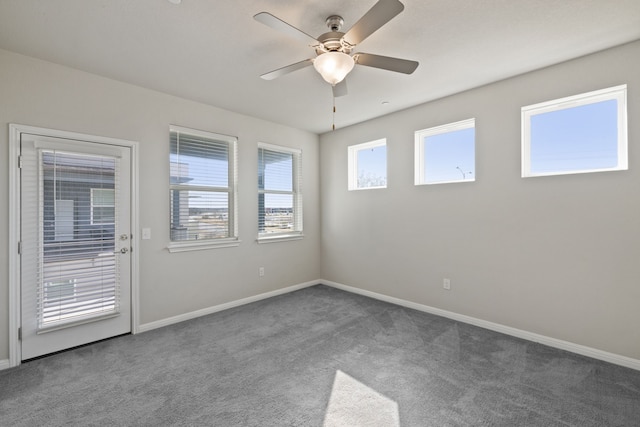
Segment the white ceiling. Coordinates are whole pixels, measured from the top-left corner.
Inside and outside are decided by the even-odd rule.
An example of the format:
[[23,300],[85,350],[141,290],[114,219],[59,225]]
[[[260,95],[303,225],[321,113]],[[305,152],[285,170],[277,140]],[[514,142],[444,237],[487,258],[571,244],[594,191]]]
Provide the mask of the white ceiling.
[[[346,32],[377,0],[184,0],[177,6],[166,0],[0,0],[0,48],[35,57],[144,87],[317,133],[329,132],[333,121],[331,88],[310,66],[272,81],[260,79],[260,74],[315,56],[311,48],[254,20],[253,14],[267,11],[315,37],[327,31],[324,19],[334,13],[344,17]],[[640,0],[402,0],[405,10],[358,46],[356,51],[417,60],[421,64],[411,76],[357,65],[347,79],[349,94],[336,100],[335,126],[343,127],[451,94],[628,42],[640,39]]]

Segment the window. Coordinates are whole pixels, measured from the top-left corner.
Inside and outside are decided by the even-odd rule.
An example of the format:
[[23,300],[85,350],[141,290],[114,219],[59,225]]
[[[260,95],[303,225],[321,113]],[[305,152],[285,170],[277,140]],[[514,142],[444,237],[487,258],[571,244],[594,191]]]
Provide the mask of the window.
[[63,280],[44,283],[44,298],[43,303],[44,307],[57,307],[65,304],[77,302],[76,287],[77,278]]
[[301,238],[303,229],[301,179],[301,150],[260,143],[258,147],[258,226],[259,232],[258,241],[280,240],[290,238]]
[[467,181],[475,181],[475,119],[470,119],[422,130],[415,132],[415,185],[462,182]]
[[627,168],[626,85],[610,88],[533,105],[522,108],[522,177],[620,170]]
[[236,152],[237,138],[174,126],[170,126],[170,238],[172,243],[168,246],[170,251],[178,251],[237,245],[236,172]]
[[386,188],[387,184],[387,179],[386,138],[374,141],[355,145],[348,147],[348,190]]
[[[91,218],[91,224],[114,224],[115,220],[115,189],[91,188],[90,192],[91,204],[90,212]],[[70,206],[72,207],[70,209],[73,213],[73,201],[71,200]],[[56,203],[56,210],[59,211],[58,203]],[[59,215],[57,211],[55,215]]]

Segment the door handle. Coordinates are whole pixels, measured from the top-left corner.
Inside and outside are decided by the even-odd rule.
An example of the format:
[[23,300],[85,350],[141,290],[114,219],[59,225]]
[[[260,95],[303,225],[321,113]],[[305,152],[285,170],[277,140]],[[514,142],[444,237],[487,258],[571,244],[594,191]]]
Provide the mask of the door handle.
[[123,254],[124,254],[128,253],[129,249],[126,247],[124,247],[120,249],[120,253]]

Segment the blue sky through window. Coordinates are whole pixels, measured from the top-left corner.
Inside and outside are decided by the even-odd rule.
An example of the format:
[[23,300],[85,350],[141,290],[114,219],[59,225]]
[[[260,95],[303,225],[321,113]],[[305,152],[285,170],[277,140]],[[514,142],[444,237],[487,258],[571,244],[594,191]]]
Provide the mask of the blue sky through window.
[[185,180],[180,184],[223,187],[228,187],[228,159],[222,160],[202,157],[182,155],[177,155],[172,153],[169,160],[172,164],[172,174],[178,175]]
[[270,162],[265,162],[264,185],[265,189],[270,190],[293,191],[293,155],[288,153],[277,153],[279,156],[270,156]]
[[358,176],[359,188],[386,186],[387,180],[387,151],[386,144],[370,148],[365,148],[358,150],[357,154]]
[[424,151],[424,179],[426,183],[450,182],[475,179],[475,128],[471,128],[456,130],[429,136],[423,137]]
[[531,163],[531,173],[559,172],[616,168],[618,161],[618,108],[617,101],[612,99],[581,106],[532,115],[530,119],[531,131],[530,149]]

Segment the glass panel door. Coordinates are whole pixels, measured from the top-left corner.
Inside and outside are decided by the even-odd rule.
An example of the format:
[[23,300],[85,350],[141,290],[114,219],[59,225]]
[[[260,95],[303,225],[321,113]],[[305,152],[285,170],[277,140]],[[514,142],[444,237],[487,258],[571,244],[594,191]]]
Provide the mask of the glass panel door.
[[23,330],[22,359],[30,358],[130,331],[130,277],[129,201],[130,157],[128,148],[81,141],[73,141],[34,135],[23,135],[21,142],[21,153],[23,164],[21,172],[22,224],[22,324]]

